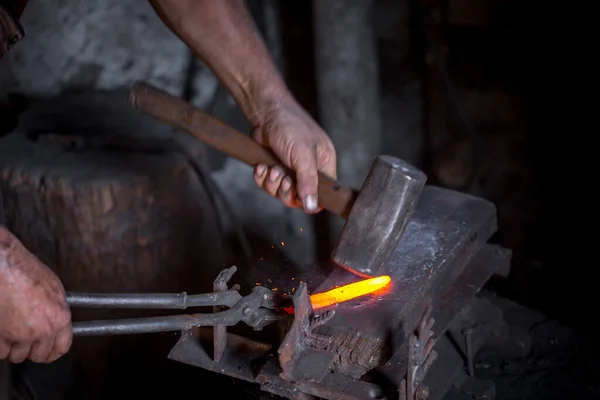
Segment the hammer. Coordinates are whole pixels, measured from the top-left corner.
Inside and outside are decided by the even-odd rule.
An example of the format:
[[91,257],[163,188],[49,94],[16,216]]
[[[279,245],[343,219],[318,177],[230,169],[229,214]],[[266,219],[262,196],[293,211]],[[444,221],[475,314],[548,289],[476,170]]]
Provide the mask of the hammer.
[[[376,158],[359,192],[341,184],[322,174],[319,174],[318,188],[318,198],[320,206],[346,220],[341,232],[340,238],[332,253],[331,258],[337,264],[362,277],[374,276],[382,273],[406,228],[425,184],[427,177],[423,172],[400,159],[391,156],[383,155]],[[271,166],[281,165],[277,157],[250,137],[228,126],[185,101],[143,83],[139,82],[132,87],[129,96],[129,103],[134,107],[178,129],[186,132],[208,145],[228,155],[253,167],[259,164]],[[289,176],[294,177],[293,171],[285,171]]]

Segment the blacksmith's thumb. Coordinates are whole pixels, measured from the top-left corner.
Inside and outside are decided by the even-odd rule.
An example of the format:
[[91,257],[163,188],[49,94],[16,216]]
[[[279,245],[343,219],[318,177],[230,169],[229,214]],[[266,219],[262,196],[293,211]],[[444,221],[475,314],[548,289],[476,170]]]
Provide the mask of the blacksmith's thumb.
[[313,151],[307,150],[298,155],[298,161],[295,170],[297,182],[297,193],[305,211],[310,213],[318,211],[318,175],[316,155]]

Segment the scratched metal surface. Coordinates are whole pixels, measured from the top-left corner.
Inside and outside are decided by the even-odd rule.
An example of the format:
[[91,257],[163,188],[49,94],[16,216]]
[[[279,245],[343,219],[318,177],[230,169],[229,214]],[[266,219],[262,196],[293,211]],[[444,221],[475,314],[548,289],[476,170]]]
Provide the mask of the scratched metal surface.
[[[336,316],[327,326],[346,331],[359,331],[363,335],[383,340],[390,332],[406,331],[399,325],[412,323],[417,319],[424,301],[427,297],[438,298],[449,287],[462,271],[474,253],[486,242],[496,229],[496,211],[494,205],[488,201],[461,193],[434,187],[427,186],[420,200],[412,220],[389,262],[388,273],[392,279],[392,283],[385,292],[364,300],[354,300],[337,306]],[[343,284],[358,280],[356,276],[340,268],[333,269],[316,290],[321,291]]]

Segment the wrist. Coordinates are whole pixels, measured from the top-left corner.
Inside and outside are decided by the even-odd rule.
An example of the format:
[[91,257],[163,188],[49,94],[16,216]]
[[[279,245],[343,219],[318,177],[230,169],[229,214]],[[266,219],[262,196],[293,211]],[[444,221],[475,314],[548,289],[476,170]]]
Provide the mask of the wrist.
[[266,120],[269,114],[278,109],[295,104],[295,100],[280,77],[276,73],[265,76],[256,75],[240,84],[240,94],[236,99],[250,123],[255,126],[262,125]]

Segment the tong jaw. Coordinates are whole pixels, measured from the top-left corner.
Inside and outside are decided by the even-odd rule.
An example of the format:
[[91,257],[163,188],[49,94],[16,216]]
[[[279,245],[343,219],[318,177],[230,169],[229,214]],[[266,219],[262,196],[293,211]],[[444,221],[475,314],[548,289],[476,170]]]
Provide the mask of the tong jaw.
[[254,288],[248,296],[244,297],[233,307],[241,312],[240,320],[255,330],[261,330],[266,326],[282,318],[281,314],[276,313],[276,305],[275,296],[271,290],[261,286],[259,286]]

